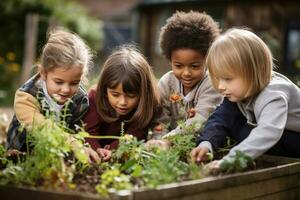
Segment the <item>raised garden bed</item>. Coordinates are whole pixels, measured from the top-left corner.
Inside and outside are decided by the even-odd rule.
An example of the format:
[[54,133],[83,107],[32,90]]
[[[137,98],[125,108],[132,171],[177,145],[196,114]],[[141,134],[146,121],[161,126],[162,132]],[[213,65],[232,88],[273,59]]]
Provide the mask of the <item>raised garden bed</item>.
[[[300,159],[296,159],[283,157],[263,156],[256,161],[258,169],[246,172],[220,176],[203,178],[198,180],[186,181],[158,186],[156,189],[142,189],[129,191],[127,190],[114,192],[109,199],[118,200],[126,199],[131,200],[142,200],[162,199],[175,200],[222,199],[222,200],[231,199],[300,199]],[[0,195],[1,199],[13,199],[32,200],[36,199],[51,200],[66,200],[77,199],[81,200],[102,199],[98,195],[72,192],[63,192],[51,191],[40,189],[22,187],[4,186],[0,186]]]

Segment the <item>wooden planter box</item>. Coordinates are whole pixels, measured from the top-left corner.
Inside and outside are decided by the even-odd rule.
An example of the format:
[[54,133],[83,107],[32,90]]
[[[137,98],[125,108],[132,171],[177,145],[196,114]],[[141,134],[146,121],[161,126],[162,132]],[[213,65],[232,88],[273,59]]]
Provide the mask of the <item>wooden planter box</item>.
[[[300,159],[296,159],[281,157],[263,156],[257,160],[257,166],[269,166],[269,167],[242,173],[213,177],[209,177],[197,180],[187,181],[163,185],[155,189],[148,189],[128,191],[120,191],[112,194],[111,199],[114,200],[159,200],[197,200],[201,199],[205,200],[210,199],[234,200],[239,199],[268,199],[272,200],[281,199],[300,199]],[[50,200],[69,200],[73,199],[84,200],[102,199],[96,195],[85,194],[73,192],[64,193],[60,192],[33,189],[22,187],[0,186],[0,199],[12,199],[33,200],[37,199]]]

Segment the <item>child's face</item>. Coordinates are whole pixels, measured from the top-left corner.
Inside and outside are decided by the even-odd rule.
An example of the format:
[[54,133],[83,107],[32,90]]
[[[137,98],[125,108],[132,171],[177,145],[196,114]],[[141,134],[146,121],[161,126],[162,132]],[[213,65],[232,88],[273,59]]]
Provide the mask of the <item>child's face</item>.
[[241,77],[242,76],[228,76],[226,77],[219,77],[218,80],[218,88],[219,90],[222,94],[223,95],[228,98],[229,101],[233,102],[237,102],[241,101],[245,99],[247,94],[247,88],[245,84],[245,83]]
[[205,68],[203,64],[204,62],[204,56],[198,52],[192,49],[177,49],[173,51],[172,50],[171,61],[172,69],[176,77],[182,84],[184,88],[184,93],[186,94],[191,91],[196,84],[201,80],[202,80],[205,74]]
[[41,75],[42,79],[46,82],[47,91],[50,96],[56,100],[58,104],[62,104],[66,103],[68,99],[72,97],[77,91],[78,90],[81,79],[82,73],[82,67],[73,66],[69,68],[63,67],[56,67],[51,70],[46,72],[42,70]]
[[136,94],[124,93],[123,88],[124,87],[120,84],[118,84],[116,88],[107,88],[107,92],[108,100],[113,109],[120,115],[126,115],[130,113],[131,111],[137,107],[139,100],[139,96]]

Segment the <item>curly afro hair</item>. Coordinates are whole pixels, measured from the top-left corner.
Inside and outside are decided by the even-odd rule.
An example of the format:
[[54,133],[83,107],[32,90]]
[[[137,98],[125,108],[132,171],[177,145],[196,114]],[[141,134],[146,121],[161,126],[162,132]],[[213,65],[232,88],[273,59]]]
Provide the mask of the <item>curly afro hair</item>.
[[166,23],[161,29],[160,36],[159,40],[162,53],[167,59],[171,60],[171,55],[173,50],[183,48],[191,49],[195,50],[199,52],[204,56],[205,56],[211,44],[214,40],[220,33],[220,29],[218,23],[213,20],[212,17],[204,13],[197,12],[191,11],[187,13],[178,11],[167,19]]

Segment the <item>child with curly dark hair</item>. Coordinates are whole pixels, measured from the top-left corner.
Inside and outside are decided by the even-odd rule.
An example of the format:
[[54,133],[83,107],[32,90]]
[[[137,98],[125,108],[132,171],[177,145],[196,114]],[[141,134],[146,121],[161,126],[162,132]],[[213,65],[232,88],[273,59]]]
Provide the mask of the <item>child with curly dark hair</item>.
[[211,83],[207,74],[204,62],[207,52],[211,44],[220,33],[219,25],[208,14],[193,11],[187,12],[177,12],[167,19],[166,24],[161,28],[160,37],[160,45],[163,55],[171,62],[172,71],[167,72],[158,82],[163,105],[163,114],[159,117],[158,122],[163,125],[157,126],[154,130],[154,138],[159,138],[164,134],[164,138],[176,134],[180,134],[183,129],[178,124],[179,121],[183,121],[185,126],[190,126],[195,123],[193,131],[198,132],[201,125],[207,119],[210,114],[221,101],[222,99],[221,95],[216,92]]

